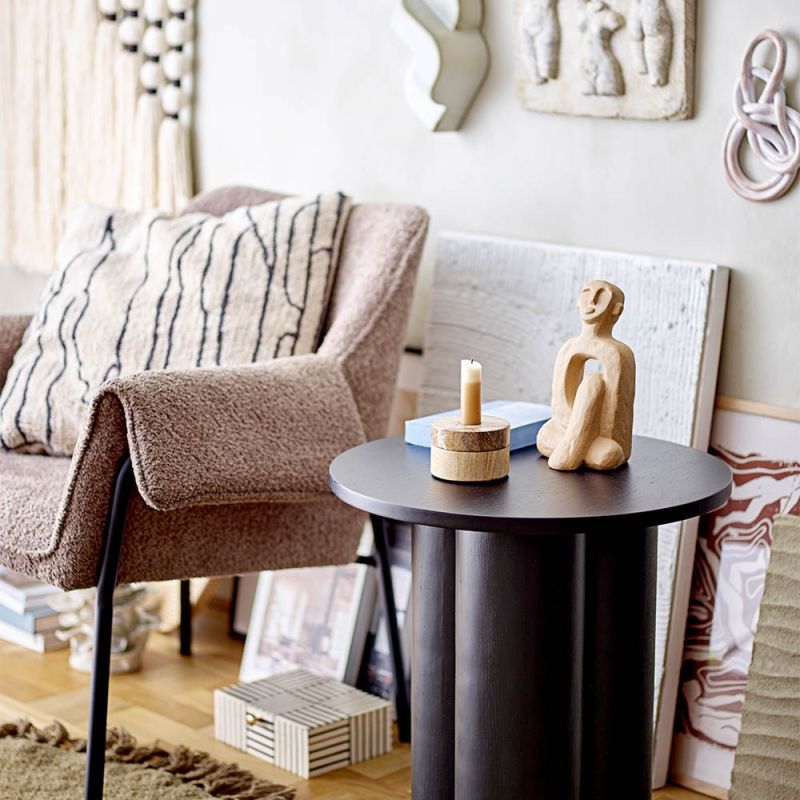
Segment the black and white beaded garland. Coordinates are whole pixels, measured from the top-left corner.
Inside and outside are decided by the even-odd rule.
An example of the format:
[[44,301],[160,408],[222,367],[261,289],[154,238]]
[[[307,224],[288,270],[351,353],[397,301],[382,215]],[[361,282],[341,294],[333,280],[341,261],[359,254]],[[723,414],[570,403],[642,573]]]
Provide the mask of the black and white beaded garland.
[[184,78],[191,73],[192,65],[194,27],[193,16],[194,0],[165,0],[169,13],[164,22],[164,32],[167,49],[160,60],[166,80],[161,90],[161,99],[164,118],[159,133],[158,206],[167,209],[178,209],[187,203],[192,193],[192,181],[190,143],[188,128],[190,121],[189,96],[182,85]]
[[[192,182],[188,127],[191,123],[189,108],[191,95],[194,33],[194,0],[97,0],[100,20],[96,49],[95,79],[103,85],[95,90],[94,113],[105,117],[95,138],[97,147],[106,153],[98,158],[97,179],[106,186],[96,199],[107,204],[122,204],[130,208],[159,207],[167,211],[176,211],[187,202],[192,192]],[[108,52],[112,28],[117,44],[114,52]]]
[[194,24],[190,16],[193,12],[194,0],[166,0],[170,15],[165,24],[165,37],[168,48],[163,58],[163,68],[167,83],[163,90],[162,103],[165,114],[179,117],[188,106],[189,94],[184,87],[185,79],[192,73],[192,45],[194,38]]
[[144,33],[144,22],[140,15],[142,0],[120,0],[122,15],[119,23],[118,34],[122,49],[115,62],[116,102],[116,121],[117,163],[120,169],[120,195],[124,206],[133,208],[141,203],[138,148],[143,144],[137,140],[136,118],[139,89],[139,74],[143,59],[140,46]]
[[143,7],[143,15],[147,25],[143,35],[141,47],[145,57],[145,61],[140,71],[140,82],[145,93],[157,95],[164,83],[164,73],[160,61],[167,49],[166,39],[163,28],[164,21],[168,14],[166,0],[144,0]]
[[158,206],[158,142],[160,127],[163,120],[160,93],[164,80],[160,59],[167,47],[163,31],[163,20],[167,13],[165,0],[144,0],[140,8],[141,36],[139,47],[143,56],[137,79],[141,89],[137,102],[135,126],[135,151],[132,155],[132,178],[128,197],[129,205],[135,208]]

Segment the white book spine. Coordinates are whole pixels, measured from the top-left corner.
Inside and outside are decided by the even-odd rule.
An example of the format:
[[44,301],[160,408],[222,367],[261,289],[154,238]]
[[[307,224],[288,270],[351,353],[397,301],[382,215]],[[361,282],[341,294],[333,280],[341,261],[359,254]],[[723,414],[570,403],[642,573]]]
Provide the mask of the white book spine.
[[0,639],[26,648],[41,653],[62,649],[68,646],[68,642],[57,639],[53,634],[31,633],[24,631],[4,622],[0,621]]

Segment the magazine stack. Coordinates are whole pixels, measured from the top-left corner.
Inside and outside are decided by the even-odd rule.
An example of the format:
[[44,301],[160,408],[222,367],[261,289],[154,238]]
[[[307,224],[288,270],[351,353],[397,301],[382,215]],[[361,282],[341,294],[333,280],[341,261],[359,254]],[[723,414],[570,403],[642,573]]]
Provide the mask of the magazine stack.
[[68,643],[57,638],[55,634],[59,626],[58,613],[50,607],[49,600],[62,592],[57,588],[0,567],[0,639],[40,652],[45,652],[66,647]]

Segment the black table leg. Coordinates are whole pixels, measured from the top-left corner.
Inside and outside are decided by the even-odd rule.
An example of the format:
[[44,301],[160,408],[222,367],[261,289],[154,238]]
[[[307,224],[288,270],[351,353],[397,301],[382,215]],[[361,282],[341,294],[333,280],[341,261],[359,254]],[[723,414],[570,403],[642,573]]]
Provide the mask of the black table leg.
[[412,537],[412,583],[413,644],[411,677],[412,701],[412,795],[415,800],[452,800],[455,796],[467,798],[474,795],[454,795],[454,700],[455,636],[455,531],[414,525]]
[[582,574],[582,536],[530,536],[458,531],[456,545],[456,741],[454,798],[474,800],[521,799],[576,800],[578,788],[581,616],[575,597],[583,593],[577,587]]
[[585,627],[584,653],[582,777],[581,800],[649,800],[651,793],[654,681],[655,593],[657,544],[657,527],[586,536]]
[[397,612],[391,568],[389,532],[390,521],[372,514],[371,519],[383,600],[383,607],[388,634],[390,651],[393,664],[395,700],[399,742],[407,743],[411,741],[410,703],[408,693],[408,683],[404,664],[403,651],[398,623]]

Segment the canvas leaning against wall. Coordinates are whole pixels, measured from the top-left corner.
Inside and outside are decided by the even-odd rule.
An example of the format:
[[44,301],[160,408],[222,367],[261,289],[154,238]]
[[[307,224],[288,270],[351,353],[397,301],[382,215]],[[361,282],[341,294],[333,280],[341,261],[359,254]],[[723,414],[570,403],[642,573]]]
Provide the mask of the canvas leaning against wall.
[[244,682],[262,679],[293,669],[303,669],[353,685],[357,680],[365,643],[375,604],[375,577],[372,568],[359,564],[262,572],[259,576],[240,672],[240,680]]
[[717,409],[714,420],[710,449],[730,466],[734,476],[733,492],[727,504],[703,521],[699,533],[688,618],[671,765],[673,781],[718,798],[727,797],[739,734],[750,660],[772,542],[772,522],[776,514],[800,515],[800,422]]

